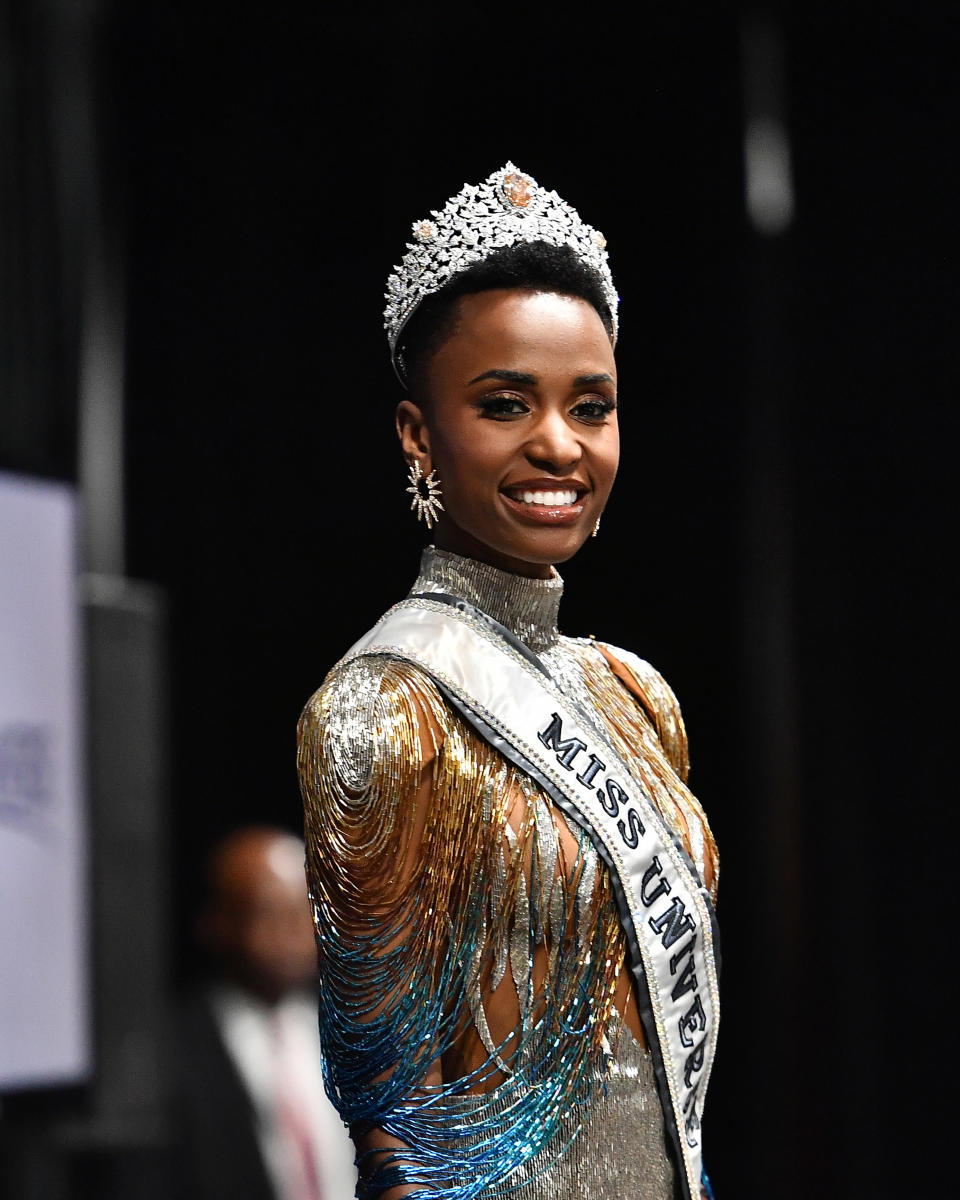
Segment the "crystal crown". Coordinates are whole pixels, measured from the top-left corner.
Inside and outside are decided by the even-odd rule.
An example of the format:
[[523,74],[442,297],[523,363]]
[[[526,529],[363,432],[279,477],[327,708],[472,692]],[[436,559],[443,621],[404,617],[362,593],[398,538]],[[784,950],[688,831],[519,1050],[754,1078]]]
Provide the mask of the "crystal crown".
[[599,276],[612,319],[614,342],[618,326],[618,298],[609,268],[604,235],[583,221],[574,208],[509,162],[478,185],[467,184],[439,210],[412,224],[413,241],[408,242],[403,259],[387,280],[384,322],[392,358],[397,367],[397,346],[402,330],[423,298],[439,290],[465,269],[500,249],[520,243],[543,241],[556,246],[569,245]]

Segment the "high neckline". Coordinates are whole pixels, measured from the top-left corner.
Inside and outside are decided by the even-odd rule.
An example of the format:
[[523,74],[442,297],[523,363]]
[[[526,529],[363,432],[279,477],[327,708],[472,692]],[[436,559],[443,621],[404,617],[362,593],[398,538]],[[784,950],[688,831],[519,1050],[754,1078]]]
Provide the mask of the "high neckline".
[[430,545],[423,550],[419,573],[410,594],[437,592],[452,594],[474,605],[509,629],[534,652],[546,650],[558,642],[557,615],[563,590],[563,581],[554,568],[552,578],[543,579],[520,576]]

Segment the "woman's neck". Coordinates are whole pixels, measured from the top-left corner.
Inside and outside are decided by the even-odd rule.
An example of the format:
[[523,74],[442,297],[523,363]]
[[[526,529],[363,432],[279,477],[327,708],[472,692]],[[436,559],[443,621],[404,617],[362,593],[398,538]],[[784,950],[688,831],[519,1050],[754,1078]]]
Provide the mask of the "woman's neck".
[[496,566],[434,546],[429,546],[423,551],[419,574],[410,594],[441,592],[466,600],[508,628],[528,646],[537,653],[554,645],[558,641],[557,614],[563,591],[563,581],[553,567],[549,579],[533,578],[504,570]]

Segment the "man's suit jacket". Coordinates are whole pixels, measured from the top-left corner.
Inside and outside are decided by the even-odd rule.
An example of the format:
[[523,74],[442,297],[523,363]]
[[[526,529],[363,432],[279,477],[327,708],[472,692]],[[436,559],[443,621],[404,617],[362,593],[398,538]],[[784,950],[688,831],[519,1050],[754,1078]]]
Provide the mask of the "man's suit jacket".
[[207,998],[200,992],[183,999],[174,1015],[173,1030],[175,1042],[172,1055],[175,1074],[173,1093],[173,1118],[178,1180],[177,1200],[277,1200],[257,1143],[254,1106],[222,1040]]

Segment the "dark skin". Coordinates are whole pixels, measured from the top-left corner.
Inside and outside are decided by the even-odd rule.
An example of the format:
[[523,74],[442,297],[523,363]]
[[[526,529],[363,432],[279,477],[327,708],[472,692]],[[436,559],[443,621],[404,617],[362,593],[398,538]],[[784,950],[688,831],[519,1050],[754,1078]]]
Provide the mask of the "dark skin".
[[[444,509],[435,528],[435,545],[520,575],[547,578],[553,565],[570,559],[593,531],[609,496],[620,456],[616,408],[616,368],[610,339],[594,307],[579,298],[550,293],[500,289],[466,296],[459,300],[456,329],[432,357],[426,369],[426,395],[402,401],[397,410],[397,429],[407,462],[417,459],[426,475],[435,467],[442,484]],[[576,502],[552,508],[519,504],[510,492],[517,484],[529,484],[527,492],[576,491]]]
[[301,841],[284,831],[267,828],[247,828],[230,835],[212,854],[208,869],[209,899],[198,921],[198,939],[225,977],[269,1004],[277,1003],[292,990],[309,986],[315,978],[316,952],[304,868],[304,853]]

